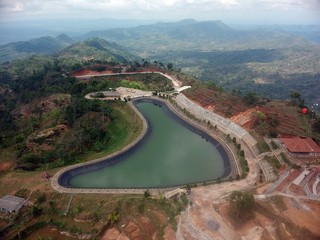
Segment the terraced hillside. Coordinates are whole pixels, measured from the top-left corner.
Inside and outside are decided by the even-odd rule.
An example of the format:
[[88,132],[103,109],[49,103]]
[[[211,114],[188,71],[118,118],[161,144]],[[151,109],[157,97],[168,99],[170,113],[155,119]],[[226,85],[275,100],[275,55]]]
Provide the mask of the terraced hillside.
[[[207,109],[228,118],[249,130],[259,130],[259,128],[264,127],[266,132],[272,131],[279,134],[289,134],[301,136],[306,136],[310,134],[310,116],[302,114],[300,108],[291,105],[291,103],[287,101],[279,101],[257,98],[255,103],[251,105],[247,104],[245,97],[240,96],[236,93],[232,94],[226,92],[219,88],[197,83],[199,84],[193,84],[192,88],[185,91],[184,94],[193,101]],[[261,126],[262,121],[266,123],[266,126]],[[261,119],[256,115],[261,114]]]

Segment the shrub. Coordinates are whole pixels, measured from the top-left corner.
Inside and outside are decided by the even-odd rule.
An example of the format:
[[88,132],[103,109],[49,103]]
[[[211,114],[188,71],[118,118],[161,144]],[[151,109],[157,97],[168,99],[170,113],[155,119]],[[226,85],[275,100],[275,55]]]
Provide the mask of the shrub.
[[144,197],[147,198],[151,196],[150,191],[147,189],[144,193]]
[[255,200],[253,194],[249,192],[245,192],[235,191],[233,192],[232,192],[229,198],[229,201],[231,205],[236,211],[238,218],[239,216],[243,216],[245,217],[249,215],[253,212],[255,205]]
[[46,197],[45,194],[43,194],[39,196],[36,201],[37,204],[41,204],[45,202],[46,201]]

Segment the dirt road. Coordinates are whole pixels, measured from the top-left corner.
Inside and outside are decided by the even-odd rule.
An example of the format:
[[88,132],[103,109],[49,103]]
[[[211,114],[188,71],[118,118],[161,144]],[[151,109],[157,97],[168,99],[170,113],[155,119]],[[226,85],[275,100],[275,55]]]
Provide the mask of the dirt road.
[[[230,193],[236,190],[242,190],[247,189],[255,185],[258,177],[257,164],[257,157],[251,147],[252,140],[248,143],[244,141],[251,139],[247,137],[241,140],[240,143],[247,159],[250,171],[246,179],[218,184],[193,188],[188,200],[193,204],[185,211],[181,215],[181,219],[179,222],[177,234],[177,238],[182,240],[183,239],[189,240],[194,239],[221,239],[234,240],[241,239],[239,235],[234,231],[230,224],[223,221],[223,219],[213,205],[225,200]],[[185,104],[184,107],[188,110],[193,110],[188,108],[192,105],[190,99],[185,98],[185,101],[190,101],[190,104]],[[197,118],[202,119],[202,116],[196,116]],[[228,132],[234,129],[226,129]],[[201,108],[201,105],[196,107]],[[202,111],[195,111],[196,113]]]
[[[213,205],[220,202],[224,202],[229,194],[233,191],[247,189],[255,185],[258,175],[257,166],[255,161],[256,157],[254,151],[242,140],[241,145],[249,165],[250,171],[247,177],[243,180],[212,185],[193,188],[189,196],[190,206],[181,214],[177,230],[176,237],[179,240],[190,240],[194,239],[199,240],[203,239],[204,240],[217,239],[236,240],[242,238],[233,229],[229,223],[225,222],[219,213],[219,210]],[[175,88],[181,87],[181,83],[176,80],[167,74],[159,73],[171,80]],[[91,75],[78,77],[78,78],[87,77],[93,77]],[[104,74],[107,75],[120,75],[118,74]],[[126,74],[137,74],[135,73],[123,73]],[[150,72],[142,72],[146,74]],[[201,115],[199,119],[202,119]],[[187,101],[192,101],[188,99]]]
[[254,154],[249,148],[244,148],[250,170],[247,178],[239,181],[229,182],[218,184],[193,188],[189,197],[189,201],[191,202],[191,206],[187,210],[181,214],[181,220],[178,225],[177,238],[181,240],[183,239],[187,240],[196,239],[219,239],[234,240],[241,239],[239,235],[235,232],[229,223],[225,222],[218,212],[219,210],[213,206],[223,201],[225,201],[227,196],[233,191],[247,189],[255,185],[257,178],[257,167],[254,160]]

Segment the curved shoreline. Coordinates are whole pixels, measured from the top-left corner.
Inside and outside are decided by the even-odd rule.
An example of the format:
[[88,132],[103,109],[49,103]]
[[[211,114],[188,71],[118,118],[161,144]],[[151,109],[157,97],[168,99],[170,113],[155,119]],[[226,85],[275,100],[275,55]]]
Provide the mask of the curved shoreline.
[[[137,98],[130,102],[129,103],[130,107],[138,114],[143,123],[143,129],[139,136],[139,137],[122,149],[114,153],[104,157],[87,162],[65,167],[56,173],[51,180],[51,185],[57,192],[72,193],[101,193],[124,194],[143,194],[146,188],[132,188],[128,189],[124,188],[74,188],[69,185],[67,180],[71,176],[73,176],[72,171],[76,171],[76,175],[89,169],[94,170],[112,164],[131,151],[135,151],[146,138],[148,134],[148,125],[147,120],[143,115],[135,106],[141,101],[149,101],[162,104],[166,107],[167,114],[172,117],[181,124],[182,124],[190,130],[200,135],[215,145],[218,151],[222,156],[224,164],[224,170],[223,177],[227,177],[231,173],[232,163],[237,160],[228,153],[231,149],[226,149],[225,143],[220,141],[222,139],[218,139],[200,126],[195,124],[177,112],[169,102],[162,99],[151,97],[146,98]],[[173,186],[171,187],[162,187],[150,189],[151,193],[164,192],[177,188],[178,186]],[[207,182],[213,181],[216,179],[207,180]],[[64,176],[64,174],[69,174],[69,176]],[[197,183],[189,183],[192,184],[199,184]],[[199,182],[203,183],[204,181]]]
[[[72,188],[68,188],[64,187],[59,184],[59,180],[60,176],[66,172],[71,170],[77,168],[90,165],[92,164],[101,162],[116,156],[128,150],[133,147],[142,140],[145,135],[146,134],[148,125],[145,119],[139,111],[134,107],[133,106],[131,102],[129,102],[129,106],[132,108],[142,121],[143,125],[143,128],[140,134],[134,141],[130,143],[120,150],[117,151],[107,156],[86,162],[68,166],[60,170],[56,173],[54,175],[51,179],[51,184],[52,188],[61,193],[119,193],[119,191],[113,191],[116,189],[93,189],[95,188],[90,189]],[[123,189],[124,193],[129,193],[124,189]]]

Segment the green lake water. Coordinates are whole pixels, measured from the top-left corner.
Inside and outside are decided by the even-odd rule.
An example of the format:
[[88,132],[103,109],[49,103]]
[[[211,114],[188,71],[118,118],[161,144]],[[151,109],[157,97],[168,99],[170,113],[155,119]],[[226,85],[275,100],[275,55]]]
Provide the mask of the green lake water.
[[149,102],[140,102],[137,107],[147,118],[151,126],[151,133],[142,146],[136,151],[132,153],[125,159],[111,166],[85,173],[72,177],[69,181],[69,185],[73,187],[90,188],[154,188],[175,186],[204,181],[212,180],[222,176],[224,172],[224,165],[223,158],[212,143],[208,142],[199,135],[191,131],[167,114],[162,107],[157,106]]

